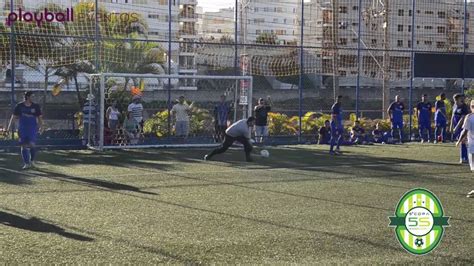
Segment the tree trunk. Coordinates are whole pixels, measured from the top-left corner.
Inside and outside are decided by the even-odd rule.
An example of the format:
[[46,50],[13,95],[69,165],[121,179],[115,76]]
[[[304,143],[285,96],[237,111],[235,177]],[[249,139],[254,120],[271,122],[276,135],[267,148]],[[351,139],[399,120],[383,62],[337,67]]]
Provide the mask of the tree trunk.
[[129,82],[129,78],[126,78],[125,80],[124,89],[126,92],[127,88]]
[[76,91],[77,95],[78,102],[81,109],[82,109],[83,105],[83,101],[81,97],[79,86],[77,78],[77,74],[75,73],[73,76],[73,77],[75,84]]

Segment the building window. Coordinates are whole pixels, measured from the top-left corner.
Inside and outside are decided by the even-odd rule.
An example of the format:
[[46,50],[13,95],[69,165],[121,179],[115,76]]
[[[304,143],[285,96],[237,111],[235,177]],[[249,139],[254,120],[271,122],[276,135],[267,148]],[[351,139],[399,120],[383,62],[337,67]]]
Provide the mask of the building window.
[[278,23],[278,18],[274,18],[273,21],[273,23]]
[[399,9],[398,12],[398,16],[404,16],[404,10],[403,9]]
[[345,38],[340,38],[339,43],[341,45],[347,45],[347,39]]
[[424,41],[424,44],[427,45],[432,45],[432,41]]
[[411,32],[412,28],[412,26],[410,25],[408,25],[408,32]]
[[377,39],[372,39],[371,41],[372,45],[376,45],[377,43]]
[[402,78],[402,72],[401,71],[397,71],[396,76],[399,80],[400,79]]
[[434,28],[431,26],[425,26],[424,29],[426,30],[430,30]]
[[347,7],[345,6],[340,6],[339,9],[339,13],[345,13],[343,14],[347,13]]
[[409,16],[412,16],[412,10],[409,10]]
[[425,11],[425,14],[430,15],[434,14],[433,13],[433,11]]
[[259,8],[257,7],[255,7],[254,10],[255,13],[259,12]]
[[353,10],[356,11],[359,9],[358,6],[353,6]]
[[344,77],[347,76],[346,71],[341,71],[339,72],[340,76]]
[[412,43],[411,40],[408,40],[408,48],[411,48],[412,47]]
[[398,25],[398,32],[402,32],[403,30],[403,25]]
[[438,13],[438,18],[444,19],[445,17],[446,19],[446,12],[440,11]]
[[441,26],[437,27],[438,34],[439,33],[445,33],[446,31],[445,27],[439,27]]
[[353,43],[357,43],[358,41],[358,39],[357,38],[353,38],[352,41]]
[[446,45],[445,42],[437,42],[437,48],[445,48]]
[[397,40],[397,47],[403,47],[403,40]]

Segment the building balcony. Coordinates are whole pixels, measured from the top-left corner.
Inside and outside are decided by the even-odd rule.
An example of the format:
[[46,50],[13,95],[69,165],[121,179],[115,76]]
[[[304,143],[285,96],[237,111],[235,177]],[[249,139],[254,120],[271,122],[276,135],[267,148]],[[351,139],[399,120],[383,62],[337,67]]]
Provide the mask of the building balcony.
[[182,22],[197,22],[197,18],[189,17],[179,17],[179,20]]
[[188,56],[193,57],[197,54],[195,52],[189,51],[180,51],[180,56]]
[[197,0],[180,0],[180,5],[197,5]]
[[179,71],[180,74],[195,74],[199,71],[196,69],[186,69],[180,68]]

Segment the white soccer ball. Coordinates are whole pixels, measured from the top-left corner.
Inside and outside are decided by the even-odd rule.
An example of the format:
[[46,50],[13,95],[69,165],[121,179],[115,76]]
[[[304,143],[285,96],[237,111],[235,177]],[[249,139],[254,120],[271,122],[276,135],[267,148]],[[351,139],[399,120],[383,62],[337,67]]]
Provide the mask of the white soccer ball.
[[270,155],[269,151],[267,150],[261,150],[260,155],[265,158],[268,158]]

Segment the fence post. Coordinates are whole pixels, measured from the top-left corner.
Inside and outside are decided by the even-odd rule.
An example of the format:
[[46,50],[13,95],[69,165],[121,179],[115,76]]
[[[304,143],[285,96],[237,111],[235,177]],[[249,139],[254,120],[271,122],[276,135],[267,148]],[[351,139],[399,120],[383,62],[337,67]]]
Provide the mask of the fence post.
[[[15,36],[14,23],[10,23],[10,53],[11,75],[11,111],[13,114],[16,103],[15,98],[15,77],[16,61],[15,52],[16,54],[15,45]],[[15,126],[11,124],[10,123],[11,135],[12,139],[14,139]],[[10,0],[10,12],[13,13],[13,9],[14,1]]]
[[410,79],[409,100],[409,139],[411,142],[412,131],[413,125],[413,105],[412,101],[414,81],[414,68],[415,64],[414,60],[415,56],[414,50],[415,40],[415,28],[416,30],[415,21],[415,16],[416,0],[412,0],[412,22],[411,43],[411,72]]
[[95,0],[95,66],[97,73],[100,72],[99,69],[100,65],[99,60],[99,53],[100,49],[99,44],[99,1],[97,0]]
[[[167,61],[168,69],[168,75],[171,75],[171,68],[172,42],[171,44],[172,36],[172,10],[171,1],[169,0],[168,3],[168,56],[168,63]],[[167,89],[168,87],[167,96],[167,104],[168,116],[167,123],[168,137],[171,137],[171,78],[168,78],[168,84]],[[179,84],[179,79],[178,82]]]
[[[235,0],[234,15],[235,16],[234,21],[234,75],[241,75],[240,70],[239,64],[238,47],[238,21],[239,23],[238,16],[238,10],[239,0]],[[234,102],[233,122],[237,122],[237,114],[238,104],[237,100],[239,87],[240,85],[240,81],[236,79],[235,83]]]
[[360,68],[361,48],[361,33],[362,13],[361,14],[362,6],[362,0],[359,0],[358,6],[358,33],[357,58],[357,74],[356,95],[355,103],[356,111],[356,118],[358,121],[359,117],[359,103],[360,83],[360,74],[361,68]]
[[467,0],[464,0],[464,21],[463,40],[463,73],[462,80],[461,93],[464,93],[465,84],[466,70],[466,55],[467,35],[467,11]]
[[304,53],[303,48],[304,42],[303,44],[304,38],[304,0],[301,0],[301,19],[300,24],[301,22],[300,29],[300,63],[299,84],[299,129],[298,142],[302,142],[302,120],[303,112],[302,108],[303,92],[303,85],[304,63]]

